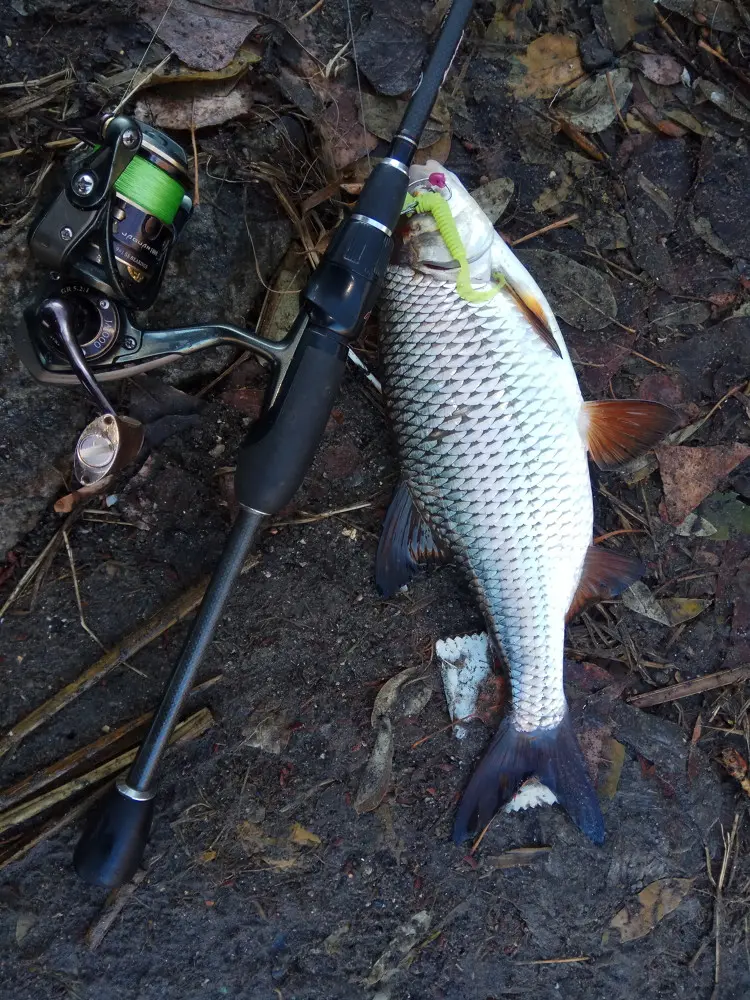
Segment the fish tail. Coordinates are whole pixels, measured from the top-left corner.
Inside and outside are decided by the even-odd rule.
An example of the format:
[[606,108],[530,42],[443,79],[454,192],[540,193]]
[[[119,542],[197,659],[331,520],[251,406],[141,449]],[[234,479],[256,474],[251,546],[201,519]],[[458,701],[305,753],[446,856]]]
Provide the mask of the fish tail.
[[589,777],[584,759],[567,712],[559,725],[553,728],[523,732],[516,729],[510,717],[503,722],[471,778],[460,803],[453,828],[453,841],[458,844],[482,830],[500,808],[512,799],[522,782],[534,775],[554,793],[558,801],[583,833],[596,844],[604,843],[604,824],[597,796]]

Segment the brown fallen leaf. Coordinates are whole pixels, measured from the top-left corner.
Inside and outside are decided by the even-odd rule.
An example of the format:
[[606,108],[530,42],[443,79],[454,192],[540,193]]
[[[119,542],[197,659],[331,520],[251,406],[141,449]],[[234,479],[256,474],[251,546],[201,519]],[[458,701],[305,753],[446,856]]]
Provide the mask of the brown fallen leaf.
[[361,780],[353,805],[357,813],[368,812],[377,808],[384,798],[390,784],[393,756],[393,722],[400,718],[417,715],[425,706],[432,696],[432,682],[422,667],[412,667],[404,670],[388,680],[378,692],[371,717],[371,725],[377,732],[375,743]]
[[635,64],[648,79],[661,86],[672,86],[677,84],[682,80],[683,66],[672,56],[661,54],[634,53],[632,57]]
[[138,17],[151,27],[162,41],[173,50],[180,60],[192,68],[207,70],[218,70],[229,64],[237,51],[248,36],[260,23],[258,16],[248,9],[247,0],[222,0],[221,6],[214,6],[194,0],[173,0],[168,5],[162,0],[139,0]]
[[290,832],[289,838],[292,842],[300,845],[311,846],[316,846],[322,843],[321,838],[311,831],[306,829],[300,823],[296,822],[292,825]]
[[[576,128],[586,133],[598,133],[609,127],[614,121],[630,95],[632,88],[629,70],[621,67],[610,72],[585,80],[555,108],[559,117],[564,118]],[[614,102],[612,95],[613,91],[615,96]]]
[[700,446],[664,445],[656,449],[664,492],[664,506],[669,523],[677,525],[716,489],[717,485],[738,465],[750,456],[750,445],[736,444],[708,447]]
[[374,746],[359,785],[358,791],[353,803],[354,808],[357,813],[373,811],[381,802],[385,796],[391,779],[393,755],[393,742],[392,727],[389,719],[385,719],[380,725]]
[[662,598],[659,603],[669,618],[671,625],[675,626],[698,616],[712,604],[712,599],[699,599],[680,597]]
[[159,127],[180,130],[190,130],[193,126],[197,129],[215,126],[248,114],[254,105],[254,90],[249,80],[243,79],[236,83],[232,80],[174,86],[167,93],[162,89],[143,92],[136,105],[135,113],[137,118],[143,118]]
[[610,923],[610,928],[619,931],[621,942],[633,941],[648,935],[662,919],[677,908],[691,889],[694,879],[678,878],[664,878],[650,883],[638,895],[615,914]]
[[597,795],[611,800],[616,794],[626,756],[625,746],[610,736],[606,741],[603,748],[603,756],[609,760],[609,765],[602,779],[597,783]]
[[653,25],[655,18],[653,0],[603,0],[603,12],[615,49],[619,51],[623,49],[635,38],[641,33],[647,31]]
[[532,97],[548,99],[556,96],[560,88],[571,84],[585,75],[578,51],[578,40],[575,35],[565,34],[544,34],[530,43],[525,53],[517,58],[517,63],[509,79],[510,86],[517,98]]

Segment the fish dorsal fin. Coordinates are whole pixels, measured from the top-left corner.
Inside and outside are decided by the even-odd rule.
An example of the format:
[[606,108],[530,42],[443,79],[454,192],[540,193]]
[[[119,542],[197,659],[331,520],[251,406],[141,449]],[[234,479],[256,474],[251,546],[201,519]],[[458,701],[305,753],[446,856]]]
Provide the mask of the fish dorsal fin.
[[420,514],[415,505],[407,484],[403,481],[397,489],[387,512],[376,555],[376,585],[383,596],[390,597],[411,580],[421,563],[440,560],[444,557],[433,537],[431,530]]
[[499,271],[496,276],[502,279],[505,288],[521,310],[535,331],[545,343],[558,357],[562,357],[561,350],[550,327],[543,308],[538,299],[528,290],[521,291],[513,285],[506,275]]
[[584,429],[591,458],[602,469],[612,469],[648,451],[677,426],[679,419],[674,410],[660,403],[652,401],[624,399],[585,402],[583,407]]
[[598,600],[614,598],[642,576],[645,568],[641,562],[612,550],[603,549],[591,544],[585,558],[579,585],[567,614],[568,621],[587,605]]

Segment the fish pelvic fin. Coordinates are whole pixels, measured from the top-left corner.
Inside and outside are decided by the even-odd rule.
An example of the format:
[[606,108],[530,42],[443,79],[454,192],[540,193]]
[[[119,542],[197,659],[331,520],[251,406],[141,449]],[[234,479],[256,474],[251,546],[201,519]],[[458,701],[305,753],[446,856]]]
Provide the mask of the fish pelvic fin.
[[420,564],[440,562],[444,557],[428,525],[416,507],[407,483],[403,480],[397,488],[387,512],[377,550],[375,574],[376,585],[381,595],[387,598],[392,596],[403,586],[408,584],[419,568]]
[[583,406],[583,428],[591,458],[601,469],[610,470],[647,452],[678,425],[679,418],[676,412],[668,406],[654,401],[618,399],[586,402]]
[[602,600],[615,598],[642,576],[646,567],[638,560],[617,552],[591,545],[586,554],[579,584],[566,616],[567,622],[589,604]]
[[523,732],[516,729],[511,718],[506,719],[500,727],[472,776],[460,802],[453,829],[453,839],[456,845],[479,833],[503,805],[510,801],[523,781],[534,775],[554,793],[559,803],[582,832],[597,845],[603,843],[605,832],[600,806],[568,713],[555,728]]

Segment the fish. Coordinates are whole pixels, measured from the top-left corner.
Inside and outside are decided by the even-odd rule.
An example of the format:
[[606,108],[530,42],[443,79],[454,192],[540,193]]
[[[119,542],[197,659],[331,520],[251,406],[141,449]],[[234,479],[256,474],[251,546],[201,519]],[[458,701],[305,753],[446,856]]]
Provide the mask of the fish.
[[611,399],[585,402],[560,327],[541,289],[454,173],[434,161],[410,169],[409,191],[418,209],[403,217],[379,302],[380,351],[386,407],[396,440],[402,478],[385,517],[376,557],[375,582],[383,596],[395,595],[423,565],[450,559],[461,568],[484,618],[494,658],[508,666],[512,705],[470,778],[455,815],[452,839],[459,844],[484,827],[532,776],[548,788],[581,831],[595,843],[603,843],[605,831],[599,802],[572,724],[563,685],[565,623],[589,602],[616,596],[643,574],[642,563],[620,552],[593,545],[593,502],[589,458],[605,471],[646,452],[679,424],[675,411],[655,401]]

